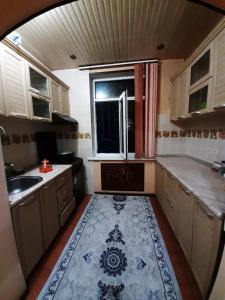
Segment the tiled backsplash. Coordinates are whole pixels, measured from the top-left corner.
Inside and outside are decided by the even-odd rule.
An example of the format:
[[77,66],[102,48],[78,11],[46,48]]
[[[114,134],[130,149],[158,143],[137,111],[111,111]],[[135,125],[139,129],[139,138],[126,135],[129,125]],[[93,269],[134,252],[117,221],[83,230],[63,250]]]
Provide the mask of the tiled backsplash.
[[[35,142],[35,134],[33,133],[30,134],[26,133],[16,134],[18,133],[13,133],[10,135],[8,134],[2,137],[2,145],[4,146],[8,146],[12,144],[18,144]],[[72,133],[66,132],[58,132],[57,135],[57,139],[76,139],[74,140],[81,139],[91,139],[91,134],[89,133],[84,133],[70,132]]]
[[[160,115],[158,118],[158,125],[156,133],[156,154],[187,154],[208,162],[218,161],[225,160],[225,128],[220,129],[216,128],[196,129],[188,129],[184,130],[177,127],[169,121],[169,116],[165,115]],[[204,125],[208,125],[206,121]],[[202,123],[199,127],[203,127]],[[212,126],[212,121],[210,125]]]

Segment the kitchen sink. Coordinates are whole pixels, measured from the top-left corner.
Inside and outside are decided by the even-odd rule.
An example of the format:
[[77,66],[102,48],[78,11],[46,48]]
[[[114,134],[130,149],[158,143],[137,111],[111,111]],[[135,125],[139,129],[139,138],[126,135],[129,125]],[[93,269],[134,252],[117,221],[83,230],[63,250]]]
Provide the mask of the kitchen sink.
[[18,176],[16,177],[15,177],[7,179],[7,187],[9,195],[13,195],[24,191],[30,188],[43,180],[43,178],[39,176]]

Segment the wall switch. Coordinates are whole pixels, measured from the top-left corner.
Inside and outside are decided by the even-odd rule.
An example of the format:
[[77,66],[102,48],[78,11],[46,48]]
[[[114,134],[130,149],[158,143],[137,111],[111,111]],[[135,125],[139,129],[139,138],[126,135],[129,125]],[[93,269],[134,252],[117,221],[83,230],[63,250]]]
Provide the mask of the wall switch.
[[212,152],[212,154],[217,155],[219,153],[218,149],[213,149]]

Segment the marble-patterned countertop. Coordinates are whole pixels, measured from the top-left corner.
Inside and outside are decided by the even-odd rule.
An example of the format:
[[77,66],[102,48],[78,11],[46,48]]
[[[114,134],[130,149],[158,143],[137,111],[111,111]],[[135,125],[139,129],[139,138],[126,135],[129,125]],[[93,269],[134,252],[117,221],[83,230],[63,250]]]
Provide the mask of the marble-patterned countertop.
[[196,197],[202,202],[220,219],[224,219],[225,215],[225,179],[221,176],[215,171],[211,170],[209,166],[203,164],[190,158],[184,157],[157,157],[157,162],[167,169],[174,177]]
[[37,184],[30,188],[20,193],[15,194],[13,195],[9,195],[9,199],[10,205],[11,207],[15,205],[22,200],[22,199],[30,194],[35,191],[39,189],[48,182],[52,180],[65,171],[70,168],[71,168],[71,165],[53,165],[53,170],[47,173],[40,173],[39,168],[36,168],[22,175],[23,176],[39,176],[43,178],[43,180]]

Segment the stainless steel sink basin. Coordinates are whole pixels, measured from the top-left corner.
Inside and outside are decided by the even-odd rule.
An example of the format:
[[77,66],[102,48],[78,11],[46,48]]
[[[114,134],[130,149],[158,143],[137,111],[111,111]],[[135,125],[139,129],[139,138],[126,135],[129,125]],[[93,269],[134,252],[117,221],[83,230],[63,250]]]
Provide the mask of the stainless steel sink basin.
[[16,176],[18,177],[9,178],[7,181],[7,186],[9,195],[11,195],[19,193],[24,191],[35,185],[43,180],[43,178],[39,176]]

